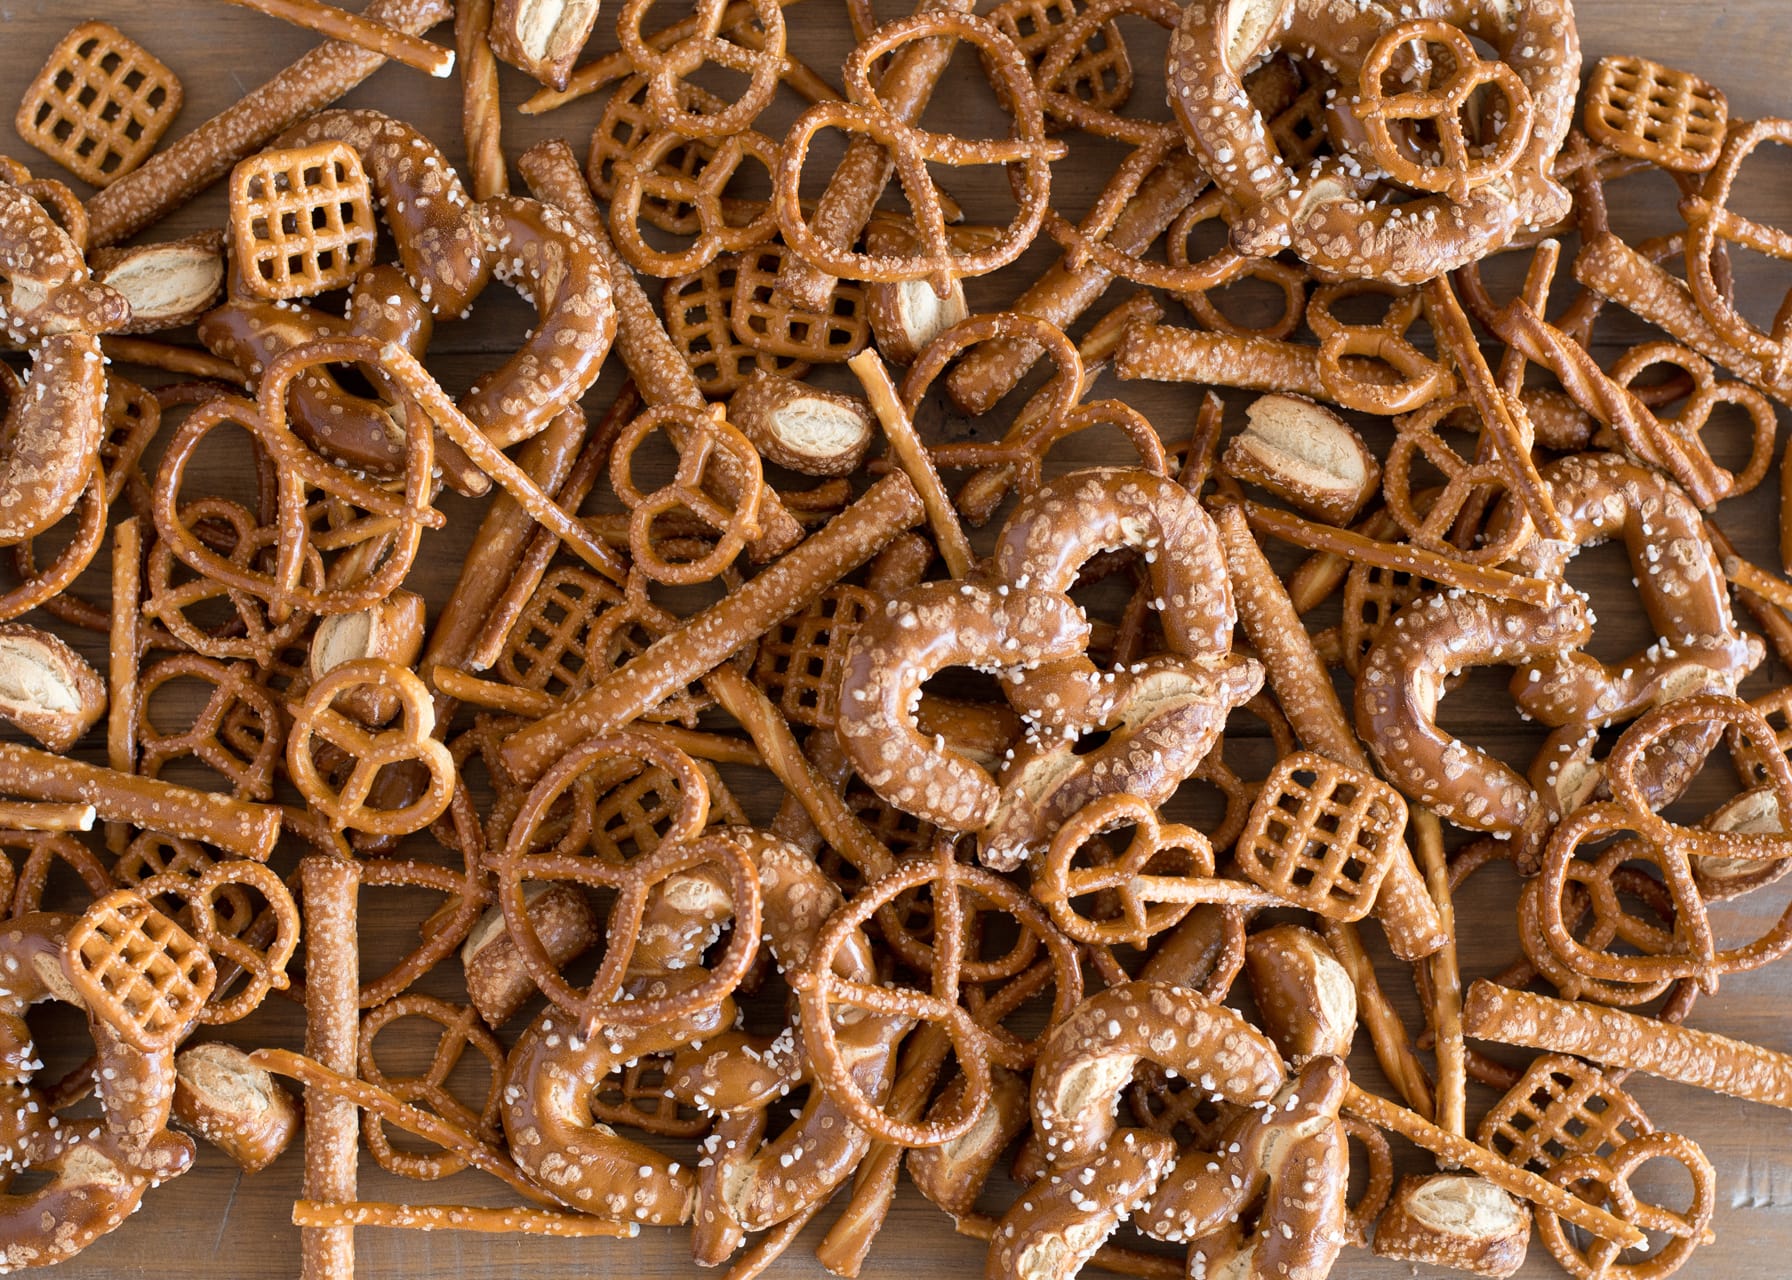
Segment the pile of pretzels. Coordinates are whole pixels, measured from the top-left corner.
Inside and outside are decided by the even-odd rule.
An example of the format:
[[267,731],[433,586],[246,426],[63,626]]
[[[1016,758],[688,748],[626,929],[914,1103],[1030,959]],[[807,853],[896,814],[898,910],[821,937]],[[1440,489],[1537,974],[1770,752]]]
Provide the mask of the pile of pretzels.
[[[1713,907],[1773,887],[1791,866],[1792,449],[1781,466],[1780,565],[1752,564],[1722,532],[1726,506],[1766,478],[1792,385],[1792,315],[1750,319],[1736,301],[1748,254],[1792,259],[1792,234],[1731,207],[1755,152],[1792,142],[1792,119],[1733,120],[1718,88],[1642,56],[1583,63],[1569,0],[927,0],[885,22],[867,0],[807,0],[800,17],[852,40],[839,66],[804,63],[780,0],[623,0],[611,21],[589,0],[232,0],[315,31],[324,42],[223,112],[163,145],[184,96],[173,70],[113,25],[83,22],[56,46],[19,105],[17,132],[87,190],[0,158],[0,333],[27,369],[0,364],[0,915],[0,1273],[72,1258],[215,1148],[248,1172],[303,1159],[293,1256],[304,1280],[350,1280],[358,1228],[625,1238],[682,1227],[694,1262],[751,1280],[809,1228],[827,1271],[858,1276],[905,1178],[987,1252],[986,1280],[1068,1280],[1086,1267],[1154,1280],[1322,1280],[1347,1250],[1500,1278],[1522,1268],[1533,1235],[1578,1280],[1658,1280],[1712,1240],[1717,1174],[1692,1135],[1661,1128],[1625,1087],[1631,1072],[1792,1109],[1792,1055],[1694,1028],[1697,999],[1792,952],[1792,906],[1752,941],[1720,939]],[[1509,705],[1535,727],[1528,769],[1440,724],[1440,701],[1475,667],[1509,672]],[[1572,560],[1621,541],[1652,642],[1606,662]],[[1456,900],[1470,876],[1514,868],[1508,968],[1468,978]],[[603,95],[590,142],[505,150],[499,62],[538,82],[526,115]],[[418,79],[386,80],[385,109],[336,102],[390,60],[458,83],[463,137],[432,140],[401,117]],[[527,302],[502,363],[467,383],[446,332],[479,313],[495,280]],[[485,1178],[501,1203],[365,1197],[362,1158],[403,1179]],[[1607,214],[1646,173],[1678,192],[1672,233],[1633,243]],[[91,1038],[57,1074],[27,1017],[42,1002],[76,1006]],[[1157,420],[1095,387],[1104,375],[1190,388]],[[224,182],[224,226],[157,240],[157,223]],[[420,590],[449,520],[476,525],[447,595]],[[431,904],[414,933],[362,910],[380,888]],[[1404,1021],[1376,963],[1410,967],[1424,1023]],[[1164,102],[1135,93],[1131,43],[1165,59]],[[941,127],[965,94],[1000,124],[975,138]],[[1063,179],[1070,156],[1107,174],[1084,210]],[[1594,329],[1611,319],[1650,336],[1605,361]],[[1436,1171],[1395,1177],[1391,1135],[1431,1155]],[[1691,1191],[1657,1205],[1663,1161]]]

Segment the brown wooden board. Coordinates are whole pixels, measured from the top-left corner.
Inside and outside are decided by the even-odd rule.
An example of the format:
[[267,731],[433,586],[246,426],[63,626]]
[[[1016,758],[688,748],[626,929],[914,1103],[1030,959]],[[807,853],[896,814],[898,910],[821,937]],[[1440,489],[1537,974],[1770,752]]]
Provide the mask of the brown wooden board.
[[[0,104],[7,118],[47,52],[77,20],[110,19],[165,61],[185,82],[186,104],[169,137],[177,137],[270,76],[315,42],[306,32],[213,0],[8,0],[0,5]],[[148,1196],[141,1214],[61,1270],[66,1277],[283,1277],[297,1275],[297,1233],[288,1220],[301,1169],[296,1151],[267,1172],[249,1178],[208,1147],[191,1173]],[[1687,1133],[1701,1143],[1718,1170],[1717,1241],[1695,1258],[1685,1275],[1770,1278],[1792,1274],[1792,1116],[1640,1079],[1634,1089],[1658,1126]],[[1784,0],[1582,0],[1578,20],[1588,63],[1604,53],[1636,52],[1704,75],[1727,91],[1733,112],[1747,118],[1785,110],[1792,99],[1792,43]],[[361,1230],[356,1243],[362,1277],[692,1275],[684,1231],[651,1232],[634,1242],[552,1240]],[[976,1274],[983,1267],[983,1246],[954,1236],[946,1219],[906,1186],[862,1273],[868,1279]],[[508,289],[493,287],[466,321],[440,325],[429,364],[456,391],[515,347],[532,316]],[[1694,1011],[1696,1025],[1792,1051],[1781,1010],[1792,993],[1792,973],[1783,967],[1728,979]],[[344,106],[375,106],[414,122],[458,161],[462,158],[456,86],[392,65],[348,97]],[[1517,720],[1500,679],[1484,672],[1448,698],[1445,722],[1461,736],[1522,764],[1540,736]],[[1509,872],[1478,878],[1458,905],[1467,975],[1490,973],[1517,956]],[[1646,644],[1622,555],[1606,550],[1580,558],[1569,581],[1591,592],[1602,621],[1595,651],[1608,659]],[[602,97],[531,119],[513,109],[535,87],[505,68],[504,146],[511,157],[538,139],[566,136],[582,158]],[[445,495],[446,530],[429,534],[409,585],[438,605],[456,577],[478,517],[477,505]],[[363,907],[365,966],[373,970],[414,941],[416,924],[436,904],[389,892],[366,895]],[[791,12],[792,49],[833,81],[849,39],[839,0],[811,0]],[[1772,479],[1752,496],[1724,505],[1717,520],[1758,563],[1773,565],[1776,510]],[[1106,381],[1102,390],[1136,403],[1171,441],[1186,436],[1197,400],[1194,390]],[[1792,226],[1792,169],[1781,155],[1762,155],[1749,167],[1744,212]],[[437,1186],[398,1182],[363,1164],[365,1197],[501,1204],[502,1195],[467,1174]],[[1091,201],[1118,154],[1079,143],[1054,174],[1058,207],[1075,216]],[[1625,185],[1612,210],[1620,231],[1658,231],[1671,224],[1673,192],[1664,180]],[[997,309],[1056,254],[1043,240],[1017,266],[970,287],[973,309]],[[985,124],[992,111],[962,60],[930,119]],[[1162,94],[1162,37],[1131,22],[1138,102],[1154,109]],[[298,1047],[301,1023],[296,1009],[277,999],[238,1032],[255,1043]],[[1755,936],[1778,912],[1784,888],[1714,912],[1727,937]],[[1785,282],[1754,261],[1736,280],[1745,311],[1771,316]],[[222,193],[216,189],[149,234],[160,239],[223,223]],[[1435,1273],[1350,1250],[1333,1273],[1342,1280]],[[73,1019],[51,1017],[40,1024],[51,1067],[86,1052]],[[815,1224],[772,1270],[776,1276],[821,1276],[811,1251],[822,1230]],[[953,187],[974,215],[1002,192],[1003,175],[991,169]],[[749,812],[763,820],[776,798],[770,780],[748,773],[730,776]],[[1642,330],[1620,316],[1600,324],[1599,353],[1608,358]],[[0,148],[44,175],[65,176],[0,124]],[[1382,953],[1383,977],[1410,1022],[1418,1019],[1410,982]],[[975,428],[931,407],[923,431],[958,435]],[[600,411],[621,379],[614,362],[585,404]],[[608,5],[587,57],[614,49],[613,13]],[[455,994],[459,967],[451,962],[429,978],[428,989]],[[1522,1276],[1559,1274],[1541,1246],[1534,1246]],[[105,638],[59,628],[102,665]],[[106,552],[78,588],[103,600]],[[1383,1084],[1361,1048],[1351,1064],[1367,1088]],[[1069,459],[1112,456],[1109,442],[1085,442]],[[760,126],[774,132],[798,109],[786,101]],[[1748,686],[1763,689],[1787,674],[1771,663]],[[1492,1093],[1471,1089],[1471,1117],[1492,1103]],[[1414,1151],[1399,1151],[1403,1169],[1429,1167]],[[88,758],[104,758],[96,736],[80,748]],[[1228,395],[1230,422],[1249,397]],[[895,17],[902,5],[881,0],[879,16]],[[1116,288],[1103,307],[1128,296]]]

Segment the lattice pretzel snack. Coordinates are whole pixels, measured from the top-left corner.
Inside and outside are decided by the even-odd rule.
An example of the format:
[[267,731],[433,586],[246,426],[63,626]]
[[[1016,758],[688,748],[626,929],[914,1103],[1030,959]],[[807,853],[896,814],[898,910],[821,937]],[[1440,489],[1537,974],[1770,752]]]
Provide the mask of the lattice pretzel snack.
[[154,149],[184,102],[183,86],[169,68],[110,24],[90,21],[74,28],[56,47],[27,90],[14,122],[20,137],[87,182],[102,187],[136,168]]
[[134,890],[120,890],[96,902],[68,932],[64,963],[70,980],[95,1015],[104,1019],[132,1045],[149,1053],[170,1048],[180,1039],[208,999],[217,979],[214,964],[201,944]]
[[368,179],[357,151],[342,142],[324,142],[305,147],[260,153],[236,165],[230,184],[230,219],[232,258],[242,287],[259,298],[279,300],[311,296],[347,285],[372,260],[377,234]]

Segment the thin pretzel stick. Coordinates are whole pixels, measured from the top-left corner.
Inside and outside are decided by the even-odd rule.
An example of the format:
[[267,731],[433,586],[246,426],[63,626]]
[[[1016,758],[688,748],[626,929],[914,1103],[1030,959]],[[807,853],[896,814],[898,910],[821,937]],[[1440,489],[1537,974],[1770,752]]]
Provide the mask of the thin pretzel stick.
[[906,473],[919,493],[942,556],[952,577],[965,578],[974,563],[974,556],[953,504],[877,352],[868,347],[848,360],[884,430],[897,465]]
[[454,34],[459,61],[462,97],[461,120],[472,194],[476,201],[509,193],[509,178],[502,147],[502,125],[499,72],[487,38],[491,22],[492,0],[455,0]]
[[825,1198],[817,1198],[790,1217],[769,1229],[735,1259],[734,1263],[724,1275],[722,1280],[757,1280],[795,1241],[802,1231],[826,1204]]
[[815,601],[827,587],[870,558],[898,534],[918,522],[924,513],[920,498],[907,476],[895,472],[880,480],[846,510],[720,602],[688,618],[624,666],[604,676],[570,705],[513,735],[501,748],[503,761],[516,777],[533,782],[562,753],[587,737],[616,731],[668,696],[716,668],[744,644]]
[[1246,390],[1294,392],[1320,401],[1333,399],[1320,373],[1319,349],[1276,339],[1216,333],[1161,323],[1138,326],[1129,333],[1116,353],[1115,374],[1119,379],[1221,385]]
[[1750,592],[1783,609],[1792,607],[1792,584],[1742,558],[1732,547],[1722,555],[1721,567],[1731,585]]
[[97,814],[96,809],[90,804],[0,800],[0,829],[47,832],[92,831]]
[[1535,995],[1479,980],[1472,985],[1463,1011],[1466,1035],[1507,1044],[1581,1056],[1602,1066],[1641,1071],[1667,1080],[1774,1107],[1792,1110],[1792,1056],[1749,1043],[1613,1008]]
[[1558,595],[1558,584],[1542,578],[1536,578],[1486,566],[1465,563],[1420,547],[1382,542],[1351,530],[1324,525],[1248,500],[1241,504],[1253,529],[1309,550],[1336,553],[1354,561],[1420,576],[1445,586],[1537,606],[1553,605]]
[[[651,302],[631,268],[618,256],[576,157],[564,140],[553,140],[533,146],[518,159],[518,169],[536,197],[557,207],[594,239],[610,283],[617,320],[615,348],[647,405],[684,404],[704,410],[707,402],[686,361],[673,344]],[[762,560],[781,554],[802,538],[802,526],[769,488],[761,496],[759,513],[761,534],[751,546],[754,559]],[[732,505],[746,491],[747,479],[725,463],[716,478],[717,496]],[[685,437],[682,429],[671,434],[673,446],[683,449]]]
[[1435,1104],[1431,1082],[1414,1048],[1405,1025],[1379,981],[1357,924],[1320,920],[1320,930],[1328,946],[1350,976],[1357,993],[1360,1020],[1370,1033],[1372,1048],[1384,1074],[1412,1111],[1426,1118],[1434,1113]]
[[204,792],[155,779],[126,774],[13,743],[0,743],[0,793],[41,801],[92,804],[100,818],[211,844],[242,857],[265,862],[279,836],[281,818],[279,808],[239,800],[227,795]]
[[1183,466],[1178,481],[1197,497],[1205,486],[1213,465],[1222,428],[1224,401],[1214,392],[1210,390],[1204,393],[1188,442]]
[[334,40],[346,43],[425,72],[436,78],[448,77],[455,64],[455,52],[361,15],[335,8],[318,0],[224,0],[229,3],[273,17]]
[[1517,401],[1506,396],[1486,362],[1471,325],[1447,275],[1441,275],[1424,285],[1437,344],[1456,366],[1472,402],[1501,461],[1507,483],[1531,517],[1536,528],[1552,538],[1565,538],[1569,534],[1532,459],[1529,424],[1516,419],[1524,411]]
[[[121,773],[135,773],[137,757],[137,729],[140,692],[138,672],[143,653],[141,632],[142,574],[141,530],[137,516],[122,520],[113,528],[112,589],[109,636],[107,748],[109,767]],[[115,854],[122,853],[130,834],[123,824],[107,822],[106,845]]]
[[407,394],[413,397],[438,428],[465,452],[476,467],[507,491],[535,522],[552,531],[575,554],[590,567],[620,585],[627,578],[627,567],[621,558],[576,517],[562,510],[530,477],[467,418],[422,365],[406,349],[389,342],[382,347],[380,364],[399,378]]
[[[559,546],[559,539],[546,529],[535,527],[502,592],[491,606],[467,662],[473,671],[487,670],[498,659],[514,625],[535,592]],[[561,484],[553,490],[555,503],[575,516],[606,465],[617,435],[641,403],[632,381],[623,386],[595,430],[590,435]]]
[[859,871],[867,881],[886,873],[895,863],[890,850],[847,805],[837,789],[826,784],[795,739],[783,715],[769,699],[741,673],[726,665],[717,667],[705,681],[706,687],[750,735],[765,765],[807,813],[824,840]]
[[548,1236],[564,1238],[635,1238],[639,1233],[639,1223],[624,1223],[587,1215],[530,1206],[497,1207],[389,1203],[358,1201],[338,1203],[302,1199],[295,1201],[291,1221],[302,1228],[383,1227],[426,1231],[444,1230]]
[[[1739,601],[1755,619],[1784,667],[1792,668],[1792,620],[1785,611],[1771,601],[1740,585],[1730,578],[1729,585],[1736,593]],[[1739,556],[1725,533],[1708,518],[1704,525],[1722,565]]]
[[[299,874],[304,904],[306,945],[305,1052],[326,1068],[353,1074],[357,1069],[359,1014],[358,864],[346,859],[312,856],[301,859]],[[342,1203],[356,1198],[360,1123],[353,1102],[309,1086],[305,1092],[304,1196]],[[352,1226],[301,1229],[301,1276],[308,1280],[353,1280],[354,1243]]]
[[533,1201],[550,1208],[561,1208],[559,1201],[533,1183],[508,1157],[495,1147],[474,1138],[433,1113],[399,1100],[386,1090],[327,1067],[305,1055],[278,1049],[259,1049],[250,1055],[251,1063],[348,1102],[351,1110],[358,1108],[375,1113],[385,1122],[454,1152],[472,1166],[495,1177]]
[[1466,1167],[1511,1194],[1539,1206],[1593,1234],[1634,1249],[1645,1246],[1648,1240],[1642,1231],[1534,1173],[1510,1164],[1488,1149],[1433,1124],[1399,1106],[1364,1091],[1353,1084],[1349,1086],[1342,1109],[1379,1128],[1397,1133],[1450,1164]]
[[1428,967],[1432,1006],[1431,1015],[1437,1071],[1434,1118],[1441,1127],[1460,1136],[1466,1134],[1466,1064],[1461,1015],[1462,988],[1456,942],[1455,917],[1440,819],[1429,810],[1415,804],[1411,809],[1415,853],[1449,941],[1422,963]]
[[[329,41],[310,51],[277,75],[183,137],[152,155],[144,164],[100,191],[88,203],[91,248],[120,242],[170,213],[229,172],[233,165],[300,120],[330,105],[386,64],[386,57],[340,41]],[[449,0],[372,0],[362,16],[417,36],[450,16]]]
[[241,371],[233,364],[205,351],[176,346],[152,339],[119,335],[105,335],[100,338],[102,353],[114,363],[133,364],[183,376],[214,379],[234,387],[246,386],[246,381]]
[[[453,668],[439,667],[432,672],[431,680],[443,693],[461,702],[534,718],[551,713],[562,705],[560,700],[547,693],[484,679]],[[725,735],[667,725],[643,722],[631,727],[631,733],[657,740],[697,758],[713,762],[762,767],[765,760],[753,744]]]

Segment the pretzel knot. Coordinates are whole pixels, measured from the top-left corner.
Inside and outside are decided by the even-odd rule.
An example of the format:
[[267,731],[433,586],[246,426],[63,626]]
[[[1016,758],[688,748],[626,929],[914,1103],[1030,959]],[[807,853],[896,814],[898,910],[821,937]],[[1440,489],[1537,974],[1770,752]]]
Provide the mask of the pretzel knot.
[[[702,583],[719,576],[760,533],[759,511],[764,485],[760,455],[750,440],[725,419],[723,406],[712,406],[708,412],[682,403],[652,407],[636,417],[617,440],[613,450],[610,473],[616,494],[629,509],[629,541],[635,569],[656,582],[684,585]],[[672,563],[655,545],[655,520],[680,510],[689,512],[720,535],[711,551],[697,559]],[[680,440],[678,465],[672,482],[649,494],[642,494],[633,481],[635,451],[656,431]],[[743,479],[741,496],[733,509],[710,494],[717,484],[712,468]]]
[[1778,380],[1792,360],[1792,307],[1782,302],[1769,329],[1763,329],[1740,313],[1730,293],[1725,248],[1730,242],[1777,259],[1792,259],[1792,233],[1745,216],[1727,207],[1735,181],[1744,162],[1763,144],[1792,145],[1792,122],[1766,118],[1729,131],[1716,163],[1695,194],[1683,198],[1680,210],[1686,221],[1685,253],[1687,280],[1700,311],[1725,342],[1762,362],[1768,378]]
[[[1369,154],[1394,180],[1423,191],[1444,193],[1457,205],[1466,201],[1471,191],[1508,174],[1527,145],[1535,111],[1530,92],[1518,74],[1503,61],[1481,59],[1467,33],[1449,23],[1433,19],[1417,19],[1399,24],[1379,38],[1362,65],[1355,112],[1366,133]],[[1491,145],[1470,143],[1465,116],[1472,99],[1491,86],[1502,100],[1503,111],[1495,115],[1499,132]],[[1418,79],[1419,85],[1388,96],[1384,83],[1391,72],[1402,85]],[[1429,120],[1437,151],[1419,138],[1418,124]]]
[[[456,775],[451,754],[434,736],[435,714],[431,693],[413,672],[381,658],[363,658],[340,664],[317,681],[295,708],[285,755],[289,774],[310,805],[341,826],[380,835],[399,835],[422,829],[442,813],[451,801]],[[393,728],[373,731],[336,708],[338,697],[361,687],[378,688],[398,696],[398,724]],[[381,772],[389,766],[420,764],[429,777],[426,792],[398,808],[375,808],[368,803]],[[337,787],[321,773],[313,748],[314,739],[342,752],[350,763],[348,779]]]
[[[740,133],[769,105],[785,69],[786,26],[778,0],[750,0],[751,16],[758,29],[751,44],[721,36],[728,0],[697,0],[695,31],[658,51],[642,36],[641,23],[655,0],[628,0],[617,19],[619,46],[635,72],[647,78],[647,104],[659,126],[687,139],[712,139]],[[716,110],[687,110],[688,86],[684,79],[710,62],[750,81],[736,101]]]
[[[1620,1145],[1604,1158],[1588,1154],[1571,1155],[1553,1166],[1546,1175],[1551,1181],[1584,1195],[1578,1188],[1589,1185],[1619,1218],[1666,1240],[1658,1252],[1637,1262],[1624,1262],[1624,1246],[1599,1237],[1587,1237],[1583,1246],[1571,1240],[1559,1217],[1540,1205],[1535,1207],[1537,1230],[1554,1259],[1577,1280],[1660,1280],[1678,1270],[1696,1248],[1710,1240],[1710,1223],[1716,1206],[1716,1173],[1696,1143],[1680,1134],[1650,1132]],[[1682,1212],[1640,1200],[1631,1183],[1643,1167],[1659,1159],[1679,1164],[1689,1176],[1692,1190],[1689,1206]]]
[[[360,1076],[408,1105],[422,1105],[450,1123],[490,1144],[498,1141],[501,1098],[504,1081],[505,1051],[494,1035],[482,1025],[476,1010],[430,996],[412,993],[395,997],[369,1011],[362,1017],[359,1045]],[[380,1115],[371,1109],[363,1114],[363,1133],[369,1151],[386,1171],[421,1180],[434,1180],[453,1175],[468,1166],[465,1157],[452,1150],[424,1153],[394,1150]],[[441,1030],[422,1076],[390,1076],[381,1068],[373,1047],[384,1029],[409,1018],[435,1023]],[[484,1101],[477,1111],[458,1100],[447,1086],[450,1077],[469,1046],[488,1062],[492,1072]]]
[[[817,104],[799,117],[788,132],[781,151],[775,199],[779,225],[790,248],[807,262],[841,278],[881,282],[928,279],[941,299],[948,296],[955,279],[988,274],[1015,260],[1032,241],[1047,214],[1050,191],[1050,163],[1066,154],[1065,145],[1047,138],[1044,117],[1025,54],[990,21],[956,13],[932,12],[885,24],[856,46],[843,68],[846,102]],[[816,135],[830,128],[870,138],[888,150],[909,206],[920,247],[914,254],[862,254],[831,246],[815,234],[803,214],[800,197],[804,165]],[[1014,117],[1010,138],[973,141],[907,126],[885,109],[871,83],[871,67],[890,53],[917,40],[951,37],[975,46],[1000,100]],[[940,196],[927,165],[1008,165],[1018,204],[1016,215],[990,244],[962,254],[952,249]]]

